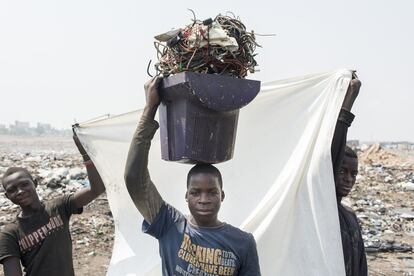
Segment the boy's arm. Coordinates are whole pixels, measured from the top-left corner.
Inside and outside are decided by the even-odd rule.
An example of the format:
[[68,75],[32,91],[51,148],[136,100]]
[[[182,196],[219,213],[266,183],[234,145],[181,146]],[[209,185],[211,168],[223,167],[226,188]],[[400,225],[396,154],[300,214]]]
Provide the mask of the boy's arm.
[[157,215],[163,203],[163,199],[157,190],[150,177],[148,169],[148,156],[152,138],[158,128],[158,124],[154,119],[160,101],[158,93],[158,88],[161,78],[155,77],[145,84],[146,100],[146,104],[136,131],[132,139],[127,159],[125,170],[125,181],[127,189],[135,205],[146,221],[151,224]]
[[343,157],[345,149],[347,137],[347,132],[355,116],[350,112],[352,108],[353,104],[359,93],[361,83],[357,78],[353,78],[350,82],[337,122],[331,146],[331,154],[333,167],[335,173],[339,170]]
[[88,204],[95,199],[101,194],[105,191],[105,187],[101,178],[94,164],[86,152],[84,148],[80,142],[77,134],[73,130],[73,138],[76,145],[81,155],[82,155],[87,172],[89,181],[90,183],[90,187],[82,189],[78,191],[74,194],[74,202],[77,208],[80,208]]
[[4,260],[3,261],[3,267],[4,275],[7,276],[22,276],[22,272],[20,263],[20,259],[17,257],[11,256],[13,257],[9,257]]

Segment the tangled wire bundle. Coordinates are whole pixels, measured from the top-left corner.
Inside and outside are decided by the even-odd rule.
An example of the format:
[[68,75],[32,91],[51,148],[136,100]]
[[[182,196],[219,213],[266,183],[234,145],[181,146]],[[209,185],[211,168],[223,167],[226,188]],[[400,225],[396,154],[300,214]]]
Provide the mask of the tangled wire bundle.
[[213,20],[209,19],[202,21],[194,19],[192,24],[188,25],[182,29],[172,31],[162,35],[155,37],[158,41],[154,42],[159,62],[155,64],[156,73],[165,76],[185,71],[216,74],[244,78],[248,72],[254,73],[257,65],[254,54],[256,46],[260,47],[255,40],[255,36],[253,32],[247,32],[244,25],[240,20],[227,16],[219,15]]

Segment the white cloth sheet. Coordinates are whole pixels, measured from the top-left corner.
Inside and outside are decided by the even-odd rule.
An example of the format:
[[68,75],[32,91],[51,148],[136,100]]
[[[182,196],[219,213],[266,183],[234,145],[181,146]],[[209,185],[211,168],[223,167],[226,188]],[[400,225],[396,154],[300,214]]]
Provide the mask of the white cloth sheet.
[[[220,219],[253,233],[257,242],[262,275],[317,276],[345,276],[331,160],[330,147],[338,114],[351,77],[351,72],[345,69],[321,74],[315,74],[262,84],[261,92],[253,102],[240,111],[234,159],[217,166],[222,172],[226,196],[219,215]],[[110,206],[115,222],[115,240],[111,262],[107,275],[113,276],[126,275],[161,275],[157,241],[141,232],[142,218],[129,196],[123,180],[124,167],[130,142],[140,116],[140,110],[130,113],[82,124],[77,130],[79,137],[95,164],[105,183]],[[165,200],[185,213],[189,213],[184,200],[186,175],[191,166],[161,160],[159,136],[157,131],[150,150],[149,171],[154,182]]]

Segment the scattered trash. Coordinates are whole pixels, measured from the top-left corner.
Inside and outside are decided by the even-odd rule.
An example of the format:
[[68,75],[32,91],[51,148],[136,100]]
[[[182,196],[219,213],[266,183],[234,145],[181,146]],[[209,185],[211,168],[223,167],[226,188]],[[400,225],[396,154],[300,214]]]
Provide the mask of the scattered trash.
[[414,151],[402,151],[384,148],[379,145],[371,145],[363,144],[357,148],[359,159],[359,173],[354,189],[347,198],[348,205],[355,211],[360,223],[367,254],[370,274],[375,275],[410,275],[414,270],[414,260],[410,259],[414,237],[414,194],[412,189],[414,166]]
[[414,183],[410,182],[403,182],[399,184],[401,185],[401,187],[406,191],[414,191]]

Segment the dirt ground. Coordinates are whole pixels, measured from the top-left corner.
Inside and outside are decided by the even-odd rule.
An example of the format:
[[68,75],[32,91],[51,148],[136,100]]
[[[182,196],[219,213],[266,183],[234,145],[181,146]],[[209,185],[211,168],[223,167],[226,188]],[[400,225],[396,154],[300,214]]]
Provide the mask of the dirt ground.
[[[71,227],[73,243],[74,260],[74,267],[76,275],[85,276],[92,276],[105,275],[106,272],[109,265],[114,239],[114,226],[108,205],[106,199],[102,198],[86,207],[83,213],[73,218]],[[105,223],[99,226],[99,231],[88,232],[88,229],[83,227],[86,223],[92,224],[98,220],[105,221]]]
[[[374,228],[379,232],[369,239],[365,234],[365,247],[370,246],[369,240],[378,240],[410,247],[414,246],[414,214],[412,215],[414,199],[414,190],[408,187],[414,183],[414,151],[408,150],[385,149],[373,144],[373,146],[359,153],[359,176],[356,186],[349,197],[351,198],[354,203],[351,207],[356,211],[361,223],[363,233],[372,233]],[[398,249],[394,249],[394,252],[368,252],[367,257],[369,269],[369,275],[400,275],[409,276],[414,275],[414,256],[412,253],[412,249],[407,252],[398,252]],[[361,199],[366,200],[365,205],[357,204]],[[400,213],[402,209],[405,213]],[[404,188],[404,185],[409,185]]]

